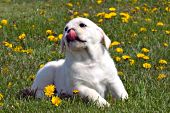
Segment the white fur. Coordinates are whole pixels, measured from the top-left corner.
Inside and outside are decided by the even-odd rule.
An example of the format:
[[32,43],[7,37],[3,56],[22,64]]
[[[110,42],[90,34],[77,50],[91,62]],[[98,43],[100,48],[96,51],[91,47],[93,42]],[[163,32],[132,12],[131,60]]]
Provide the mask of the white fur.
[[[91,21],[87,19],[83,18],[76,18],[67,23],[66,27],[69,29],[74,29],[79,38],[85,42],[74,41],[69,43],[66,41],[67,31],[65,31],[62,40],[62,51],[65,51],[66,58],[56,61],[52,61],[46,64],[43,68],[38,71],[36,78],[32,86],[32,90],[36,90],[36,97],[43,97],[44,95],[43,88],[49,84],[55,84],[57,92],[66,93],[72,95],[72,90],[75,89],[79,90],[80,96],[84,97],[88,97],[88,99],[93,101],[97,103],[99,107],[111,105],[104,99],[105,95],[105,92],[108,92],[108,88],[111,91],[114,97],[122,99],[127,99],[128,95],[117,73],[117,70],[114,63],[107,50],[110,44],[110,40],[103,31],[103,30]],[[87,27],[80,27],[80,23],[84,23]],[[101,43],[103,40],[105,44],[105,48]]]

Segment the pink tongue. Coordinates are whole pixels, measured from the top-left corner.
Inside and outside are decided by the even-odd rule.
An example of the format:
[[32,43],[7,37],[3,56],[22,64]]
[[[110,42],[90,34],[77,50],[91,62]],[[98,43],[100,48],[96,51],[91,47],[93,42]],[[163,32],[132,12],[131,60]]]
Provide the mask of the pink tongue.
[[77,36],[76,32],[72,29],[71,29],[67,35],[67,39],[70,41],[72,41],[76,40]]

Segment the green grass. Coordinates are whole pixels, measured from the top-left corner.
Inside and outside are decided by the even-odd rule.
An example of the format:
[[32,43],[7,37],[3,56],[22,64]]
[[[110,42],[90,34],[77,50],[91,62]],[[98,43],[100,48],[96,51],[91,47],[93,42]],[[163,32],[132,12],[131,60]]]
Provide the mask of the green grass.
[[[140,1],[134,2],[130,0],[114,0],[116,1],[108,0],[100,5],[93,1],[79,0],[79,6],[75,0],[72,1],[73,7],[66,6],[67,1],[49,0],[37,0],[36,2],[33,0],[0,0],[0,20],[4,19],[8,19],[8,24],[5,26],[1,24],[3,28],[0,28],[0,67],[1,71],[0,76],[0,92],[4,97],[0,101],[4,105],[0,107],[0,112],[9,113],[7,112],[42,113],[47,112],[74,113],[79,112],[83,113],[90,112],[100,113],[98,112],[115,113],[170,113],[170,64],[169,66],[170,58],[170,34],[166,34],[165,31],[170,30],[170,25],[169,21],[170,13],[165,10],[166,6],[170,8],[170,4],[165,0],[154,1],[154,0],[147,2],[142,0]],[[72,100],[62,100],[62,104],[57,107],[51,104],[50,100],[46,99],[35,99],[31,98],[27,99],[18,99],[17,94],[20,90],[26,87],[30,87],[33,82],[31,77],[35,75],[38,70],[40,65],[52,60],[64,58],[64,55],[59,53],[60,47],[59,41],[57,42],[52,42],[47,39],[46,30],[50,29],[54,31],[57,36],[62,32],[65,25],[71,18],[71,17],[82,16],[84,12],[89,13],[89,18],[100,26],[110,38],[113,41],[118,41],[122,43],[118,46],[111,47],[109,51],[113,59],[117,56],[128,55],[135,61],[135,65],[130,65],[128,60],[122,60],[119,62],[115,62],[119,72],[123,72],[123,76],[120,76],[129,94],[129,99],[124,102],[117,100],[113,102],[109,95],[107,100],[111,103],[111,107],[107,108],[98,108],[91,103],[85,103],[80,99],[76,98]],[[100,12],[109,12],[108,7],[115,7],[116,9],[117,16],[110,19],[103,19],[103,23],[98,23],[98,20],[103,17],[96,17],[96,14]],[[149,53],[144,53],[151,58],[147,60],[140,59],[136,57],[136,53],[140,53],[143,47],[150,49]],[[128,23],[123,23],[119,14],[121,12],[127,12],[131,17]],[[22,46],[24,50],[31,49],[33,53],[29,54],[12,50],[17,46]],[[146,69],[141,66],[145,62],[150,63],[152,68]],[[12,48],[5,47],[3,41],[6,41],[13,44]],[[27,34],[24,40],[18,40],[18,36],[23,33]],[[114,49],[120,47],[125,51],[122,53],[117,53]],[[168,63],[166,64],[159,64],[159,59],[165,59]],[[160,80],[157,79],[159,74],[164,74],[167,76]],[[140,27],[144,27],[148,30],[145,32],[140,32]],[[131,11],[136,7],[140,7],[139,11],[135,12]],[[163,22],[165,26],[157,26],[157,22]],[[76,11],[80,14],[73,16],[72,12]],[[163,65],[165,68],[161,70],[156,68]],[[167,47],[163,46],[163,42],[169,44]],[[151,18],[150,22],[145,21],[146,18]],[[156,11],[152,12],[153,7],[157,7]],[[152,32],[152,29],[156,29],[156,32]],[[12,82],[12,86],[8,84]],[[149,11],[144,11],[145,8]],[[133,36],[135,32],[136,36]]]

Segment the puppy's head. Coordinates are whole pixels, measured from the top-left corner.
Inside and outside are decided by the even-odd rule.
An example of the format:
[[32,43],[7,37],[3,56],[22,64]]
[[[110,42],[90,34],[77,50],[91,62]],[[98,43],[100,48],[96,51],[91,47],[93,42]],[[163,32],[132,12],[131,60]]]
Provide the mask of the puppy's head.
[[111,41],[110,40],[103,31],[103,30],[94,23],[88,19],[86,18],[79,18],[81,17],[73,19],[67,23],[64,29],[63,37],[62,40],[61,44],[62,52],[65,48],[72,51],[78,51],[83,49],[88,48],[89,45],[93,45],[102,43],[103,40],[105,45],[105,46],[108,50]]

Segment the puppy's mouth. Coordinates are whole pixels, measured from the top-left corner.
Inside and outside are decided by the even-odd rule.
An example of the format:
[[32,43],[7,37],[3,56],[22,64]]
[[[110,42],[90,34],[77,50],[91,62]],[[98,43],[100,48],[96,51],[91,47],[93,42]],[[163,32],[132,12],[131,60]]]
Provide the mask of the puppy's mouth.
[[67,34],[66,37],[66,39],[68,43],[77,41],[82,43],[87,42],[85,40],[81,40],[78,36],[74,29],[70,29]]

